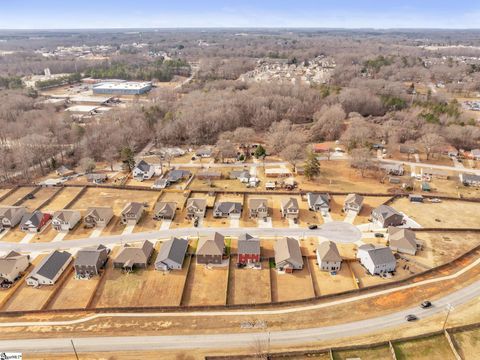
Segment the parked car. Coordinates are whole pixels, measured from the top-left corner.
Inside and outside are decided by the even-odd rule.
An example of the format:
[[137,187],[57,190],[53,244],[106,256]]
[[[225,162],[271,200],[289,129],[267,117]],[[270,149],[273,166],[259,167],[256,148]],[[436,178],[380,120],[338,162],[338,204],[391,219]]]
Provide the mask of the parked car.
[[427,301],[423,301],[420,305],[421,308],[426,309],[431,307],[432,305],[432,303],[430,301],[426,300]]
[[311,230],[314,230],[318,228],[319,227],[315,224],[311,224],[313,225],[309,225],[309,227],[307,227]]
[[25,200],[34,199],[35,198],[34,194],[28,194],[25,196]]
[[441,199],[436,198],[432,198],[430,201],[430,202],[435,203],[441,203]]
[[410,314],[406,316],[405,319],[408,322],[410,322],[418,320],[418,317],[416,315]]
[[377,238],[384,238],[384,234],[382,233],[376,233],[373,235]]

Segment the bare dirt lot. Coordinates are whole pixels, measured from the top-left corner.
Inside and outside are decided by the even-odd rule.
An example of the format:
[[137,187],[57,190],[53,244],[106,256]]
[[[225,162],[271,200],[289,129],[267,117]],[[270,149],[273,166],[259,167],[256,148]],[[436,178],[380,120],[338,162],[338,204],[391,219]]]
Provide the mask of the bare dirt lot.
[[64,209],[69,202],[83,189],[79,187],[64,187],[55,197],[49,204],[45,206],[43,210],[48,212],[52,212]]
[[304,268],[301,270],[296,270],[290,274],[282,274],[277,272],[275,268],[271,268],[272,300],[274,302],[285,301],[310,298],[315,297],[312,280],[310,273],[309,273],[305,257],[304,259]]
[[193,305],[222,305],[226,304],[228,276],[228,265],[221,267],[214,267],[208,268],[205,266],[196,263],[195,258],[192,258],[183,296],[182,305],[192,306]]
[[10,206],[21,200],[29,193],[34,190],[34,187],[21,187],[17,189],[3,200],[2,202],[1,200],[1,205],[8,205]]
[[448,360],[454,360],[455,358],[450,348],[446,339],[443,335],[433,337],[405,342],[394,343],[395,354],[398,360],[410,359],[421,360],[441,359]]
[[[236,258],[232,255],[231,262],[228,304],[246,304],[267,303],[271,302],[270,274],[269,263],[267,260],[261,262],[262,270],[245,268],[241,269],[236,267]],[[255,287],[251,285],[255,283]]]
[[66,309],[85,308],[93,294],[100,280],[100,277],[96,276],[88,280],[75,279],[73,271],[69,277],[55,296],[49,307],[51,309]]
[[478,212],[480,208],[480,203],[455,200],[446,200],[439,203],[431,203],[426,201],[425,203],[412,203],[406,198],[401,198],[394,201],[392,205],[396,210],[404,213],[424,227],[431,228],[479,228]]
[[24,201],[22,205],[26,207],[28,211],[32,211],[36,210],[46,201],[50,198],[54,196],[59,190],[58,188],[50,187],[45,187],[36,192],[33,199],[28,199]]
[[356,285],[349,267],[348,262],[342,262],[341,270],[336,273],[336,275],[332,275],[328,272],[320,270],[317,264],[316,259],[309,259],[309,264],[312,276],[314,283],[316,295],[318,296],[337,293],[346,291],[356,289]]

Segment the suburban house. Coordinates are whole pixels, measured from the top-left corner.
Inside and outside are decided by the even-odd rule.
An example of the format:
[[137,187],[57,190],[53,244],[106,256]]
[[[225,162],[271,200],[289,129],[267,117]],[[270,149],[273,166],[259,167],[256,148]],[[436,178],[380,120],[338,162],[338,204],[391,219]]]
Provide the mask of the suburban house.
[[434,178],[443,179],[448,180],[450,176],[449,172],[444,170],[433,168],[421,168],[421,173],[422,177],[427,177],[431,179]]
[[147,268],[149,261],[154,249],[152,242],[146,240],[142,242],[140,246],[132,246],[125,244],[113,262],[114,268],[122,268],[127,271],[131,271],[135,268]]
[[21,221],[20,227],[22,231],[34,233],[41,232],[42,230],[48,223],[51,219],[51,215],[47,213],[43,213],[37,210],[32,213],[25,213]]
[[153,219],[156,220],[173,220],[175,215],[176,206],[176,202],[164,202],[158,201],[160,202],[157,202],[154,208]]
[[250,198],[249,201],[249,217],[252,218],[264,219],[268,217],[268,203],[267,199],[257,198]]
[[196,150],[195,155],[202,158],[208,158],[212,156],[212,149],[210,148],[201,148]]
[[170,185],[167,180],[168,179],[163,178],[159,178],[155,180],[154,183],[151,188],[154,189],[162,189],[166,188]]
[[53,216],[52,222],[52,226],[55,230],[60,231],[68,231],[73,229],[81,219],[81,215],[80,211],[72,210],[62,210],[60,211],[56,211]]
[[383,170],[387,175],[399,176],[403,176],[404,174],[404,169],[403,165],[399,164],[381,163],[379,165],[379,169]]
[[102,245],[97,245],[99,246],[82,249],[78,251],[74,263],[74,267],[77,278],[90,278],[99,274],[99,270],[104,267],[108,259],[109,249]]
[[290,273],[294,270],[302,270],[304,265],[300,247],[298,241],[295,239],[290,237],[286,237],[280,239],[276,241],[274,246],[275,258],[275,265],[277,270],[281,271],[285,271],[286,273]]
[[299,215],[299,207],[297,199],[291,197],[286,199],[282,199],[281,204],[281,211],[282,217],[290,219],[298,219]]
[[353,211],[359,214],[361,210],[363,205],[364,197],[360,195],[351,193],[346,196],[343,207],[344,212],[351,211]]
[[56,174],[59,176],[63,177],[68,176],[70,176],[76,173],[71,169],[64,165],[63,165],[56,169]]
[[331,241],[323,241],[317,245],[316,254],[319,267],[322,271],[326,271],[331,272],[340,270],[341,266],[342,259],[340,255],[337,247],[335,243]]
[[26,208],[23,206],[0,206],[0,228],[10,228],[14,227],[20,223],[22,219],[26,212]]
[[[461,183],[465,186],[480,186],[480,175],[472,174],[461,173],[459,176]],[[1,217],[1,208],[0,210],[0,219]]]
[[238,180],[243,183],[248,183],[250,179],[251,176],[249,171],[247,170],[234,170],[229,173],[229,178],[233,180]]
[[155,269],[163,271],[174,270],[181,270],[182,268],[188,246],[188,239],[178,238],[175,237],[167,241],[163,242],[155,261]]
[[90,228],[98,227],[99,228],[106,227],[112,218],[113,216],[113,209],[110,207],[91,207],[87,209],[86,217],[85,215],[84,219],[84,223],[85,227]]
[[206,199],[196,198],[190,198],[192,199],[188,199],[186,206],[187,213],[186,217],[189,219],[196,218],[202,218],[205,216],[206,210]]
[[129,202],[123,209],[121,213],[121,223],[125,225],[136,225],[142,216],[145,210],[145,207],[143,203],[137,202]]
[[196,254],[196,258],[197,264],[221,264],[225,253],[225,245],[224,236],[216,232],[213,238],[209,239],[200,239],[198,245]]
[[165,180],[166,180],[168,184],[167,186],[171,186],[170,185],[190,178],[191,174],[191,172],[187,170],[180,170],[176,169],[178,170],[172,170],[166,175]]
[[358,247],[357,257],[361,263],[368,271],[372,275],[388,273],[395,271],[396,265],[396,261],[391,249],[389,247],[381,246],[377,246],[370,244],[365,244]]
[[318,154],[319,153],[327,153],[331,151],[331,148],[329,144],[323,143],[316,143],[318,144],[313,144],[312,147],[313,152]]
[[372,216],[372,221],[374,225],[379,227],[386,228],[390,226],[399,226],[403,224],[404,220],[404,216],[397,211],[391,207],[387,205],[380,205],[372,211],[371,218]]
[[136,180],[141,181],[150,179],[154,176],[155,172],[155,168],[154,167],[143,160],[140,160],[136,165],[132,171],[132,175]]
[[415,232],[409,229],[398,228],[394,227],[388,227],[388,240],[390,248],[394,251],[411,255],[416,255],[417,251],[421,244],[417,242]]
[[26,278],[27,285],[34,286],[36,287],[42,285],[52,285],[56,282],[66,269],[72,260],[72,255],[65,251],[54,251],[43,259]]
[[222,202],[217,202],[213,210],[213,217],[218,218],[224,218],[228,217],[236,219],[239,219],[241,215],[242,209],[242,204],[239,202],[234,202],[226,201]]
[[28,268],[29,264],[29,256],[20,254],[14,251],[10,251],[6,256],[0,257],[0,285],[11,284]]
[[107,181],[108,179],[108,178],[107,174],[97,173],[86,174],[88,182],[92,182],[95,184],[101,184]]
[[220,172],[204,170],[197,173],[196,177],[201,180],[218,180],[222,178],[222,173]]
[[413,146],[405,145],[400,145],[399,149],[400,153],[405,154],[416,154],[418,153],[418,149]]
[[256,264],[260,263],[260,240],[246,233],[239,236],[238,240],[237,259],[237,264],[247,265],[248,264]]
[[306,194],[307,196],[308,205],[310,210],[317,211],[327,212],[330,211],[330,195],[328,194],[312,193],[310,192]]

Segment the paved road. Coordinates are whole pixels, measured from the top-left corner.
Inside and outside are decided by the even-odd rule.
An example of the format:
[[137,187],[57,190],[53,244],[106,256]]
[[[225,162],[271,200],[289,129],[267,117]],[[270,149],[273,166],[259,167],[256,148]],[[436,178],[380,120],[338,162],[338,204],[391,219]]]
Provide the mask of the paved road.
[[[271,345],[279,345],[294,344],[318,341],[338,339],[354,336],[364,335],[405,324],[405,316],[409,314],[416,314],[421,320],[437,314],[445,313],[448,306],[458,306],[480,296],[480,281],[446,296],[436,301],[431,309],[423,310],[418,307],[400,311],[385,316],[371,318],[364,320],[335,325],[296,330],[274,331],[269,333]],[[267,341],[267,334],[263,332],[245,332],[243,333],[213,334],[179,335],[175,336],[83,337],[72,339],[78,352],[118,351],[135,350],[176,349],[185,349],[210,348],[214,349],[225,348],[251,347],[256,339]],[[1,340],[0,345],[1,351],[39,352],[51,353],[56,352],[72,352],[71,338],[51,338],[47,339]]]
[[361,239],[361,231],[355,226],[345,222],[337,221],[322,225],[316,230],[311,230],[304,228],[194,228],[185,228],[169,229],[147,232],[107,236],[92,237],[74,240],[67,240],[54,242],[40,243],[22,243],[0,242],[0,251],[15,250],[25,252],[45,251],[61,249],[79,248],[92,246],[101,244],[106,245],[146,240],[152,240],[167,239],[173,236],[179,237],[198,236],[212,236],[216,231],[226,236],[238,236],[244,233],[248,233],[255,236],[264,237],[279,237],[290,236],[294,237],[315,236],[319,236],[327,238],[338,243],[353,243]]
[[472,169],[460,168],[452,166],[443,165],[439,165],[424,163],[409,162],[397,160],[387,159],[382,159],[381,161],[385,163],[402,164],[408,165],[411,166],[427,167],[428,168],[444,170],[458,172],[465,172],[480,175],[480,169]]

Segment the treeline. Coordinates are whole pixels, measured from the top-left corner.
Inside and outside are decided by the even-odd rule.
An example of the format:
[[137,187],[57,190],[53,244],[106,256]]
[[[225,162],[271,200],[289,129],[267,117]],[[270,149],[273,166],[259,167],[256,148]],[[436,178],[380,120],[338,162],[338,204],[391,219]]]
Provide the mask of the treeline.
[[1,77],[0,75],[0,89],[18,89],[23,88],[24,85],[21,78],[17,76],[5,77]]
[[102,79],[117,78],[127,80],[139,80],[150,81],[154,79],[163,82],[167,82],[172,80],[173,76],[177,75],[186,76],[190,76],[190,65],[185,60],[178,59],[174,60],[159,60],[146,64],[131,64],[124,62],[114,62],[109,65],[94,68],[86,70],[85,75],[90,77]]
[[72,84],[80,81],[82,77],[80,73],[76,73],[68,75],[51,79],[45,80],[36,81],[34,86],[38,89],[43,89],[56,86],[68,84]]

